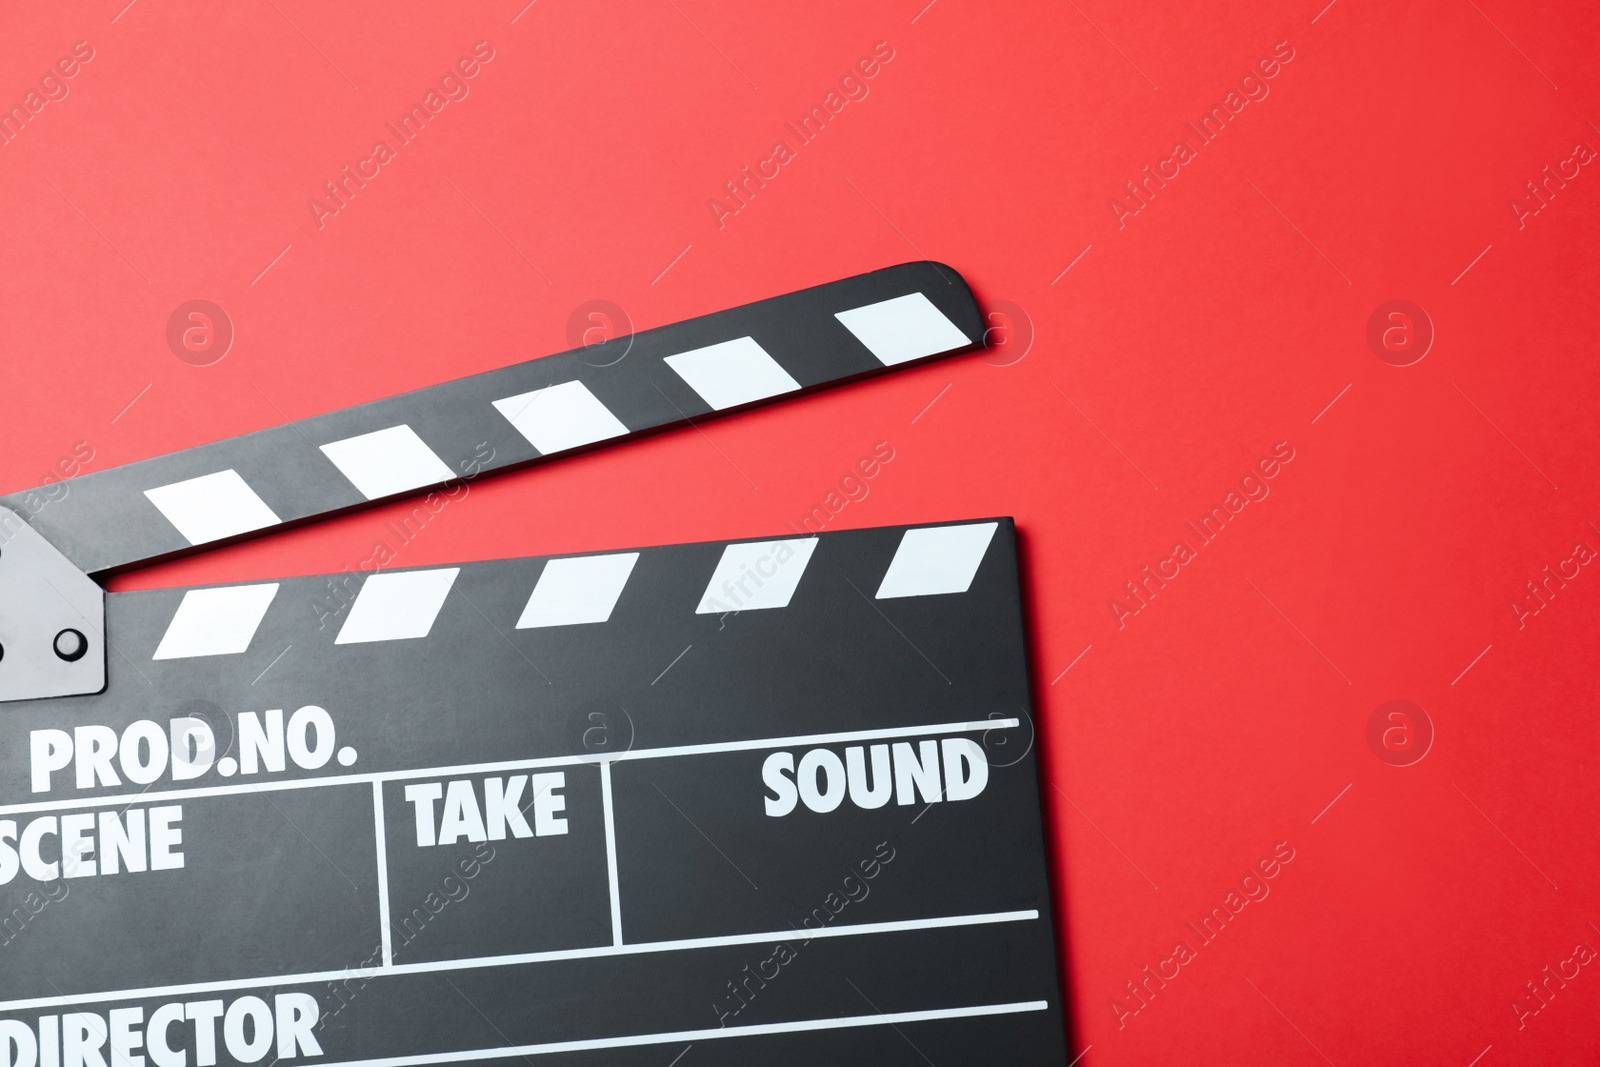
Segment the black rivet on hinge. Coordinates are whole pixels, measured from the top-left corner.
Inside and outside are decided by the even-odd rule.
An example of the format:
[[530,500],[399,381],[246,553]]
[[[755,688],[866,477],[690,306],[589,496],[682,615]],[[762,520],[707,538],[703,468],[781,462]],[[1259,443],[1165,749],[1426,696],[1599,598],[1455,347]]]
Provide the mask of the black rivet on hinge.
[[58,657],[67,662],[73,662],[79,660],[86,654],[88,647],[87,639],[80,631],[68,628],[58,633],[54,641],[54,650]]

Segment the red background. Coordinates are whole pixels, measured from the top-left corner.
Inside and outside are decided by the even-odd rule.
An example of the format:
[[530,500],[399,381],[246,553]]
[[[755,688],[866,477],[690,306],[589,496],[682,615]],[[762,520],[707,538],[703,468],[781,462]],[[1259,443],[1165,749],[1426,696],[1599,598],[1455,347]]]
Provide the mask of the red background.
[[[1487,0],[1130,5],[1095,0],[1011,7],[957,0],[762,6],[683,0],[627,4],[354,4],[328,11],[300,0],[181,5],[115,1],[9,7],[0,18],[0,102],[15,103],[80,39],[95,56],[0,154],[4,379],[0,487],[30,487],[87,441],[95,470],[567,348],[568,317],[586,300],[613,300],[640,329],[913,258],[953,264],[996,315],[995,349],[478,484],[400,552],[398,565],[781,533],[882,440],[896,455],[835,528],[1011,513],[1020,524],[1072,1046],[1085,1065],[1181,1062],[1536,1064],[1600,1059],[1600,967],[1587,966],[1521,1027],[1512,1000],[1583,940],[1600,949],[1594,655],[1600,581],[1585,569],[1519,629],[1511,599],[1581,541],[1600,549],[1593,351],[1600,178],[1586,167],[1520,228],[1509,201],[1595,131],[1600,8]],[[120,578],[117,589],[338,570],[366,558],[393,510],[379,509]],[[471,87],[319,231],[306,204],[478,40],[496,50]],[[895,51],[869,89],[723,226],[706,204],[882,40]],[[1296,456],[1218,539],[1121,628],[1109,603],[1282,440]],[[1107,203],[1283,41],[1295,55],[1223,132],[1122,228]],[[1111,1002],[1281,841],[1295,851],[1270,888],[1141,1009],[1120,1019]],[[1403,369],[1378,360],[1364,338],[1369,314],[1395,297],[1421,304],[1437,332],[1426,358]],[[191,367],[167,349],[168,314],[196,297],[225,307],[237,337],[220,363]],[[1366,742],[1373,709],[1400,697],[1423,707],[1437,737],[1415,766],[1388,766]]]

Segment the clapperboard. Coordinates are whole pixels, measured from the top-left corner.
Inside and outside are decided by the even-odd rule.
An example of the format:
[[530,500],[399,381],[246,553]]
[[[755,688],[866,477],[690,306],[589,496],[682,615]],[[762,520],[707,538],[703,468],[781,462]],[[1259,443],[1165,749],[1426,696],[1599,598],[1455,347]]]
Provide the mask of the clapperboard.
[[960,275],[935,263],[912,263],[74,480],[65,497],[6,496],[0,579],[0,1067],[209,1067],[214,1064],[426,1064],[531,1061],[567,1064],[1064,1063],[1064,1041],[1012,522],[987,519],[107,595],[90,576],[411,493],[438,492],[502,469],[977,345],[982,319]]

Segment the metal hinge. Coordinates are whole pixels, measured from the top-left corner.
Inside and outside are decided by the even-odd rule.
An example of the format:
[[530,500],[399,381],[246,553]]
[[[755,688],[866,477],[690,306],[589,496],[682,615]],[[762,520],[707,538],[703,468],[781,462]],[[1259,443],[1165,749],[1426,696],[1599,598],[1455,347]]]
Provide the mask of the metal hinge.
[[105,591],[11,509],[0,507],[0,701],[93,694],[106,688]]

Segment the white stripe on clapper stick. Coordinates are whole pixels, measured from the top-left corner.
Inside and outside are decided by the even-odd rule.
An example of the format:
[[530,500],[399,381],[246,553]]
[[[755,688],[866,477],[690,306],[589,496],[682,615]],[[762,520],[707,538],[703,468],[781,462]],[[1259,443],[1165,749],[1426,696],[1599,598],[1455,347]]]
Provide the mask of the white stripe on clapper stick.
[[182,536],[193,545],[199,545],[280,524],[281,520],[236,471],[229,469],[145,490],[144,494]]

